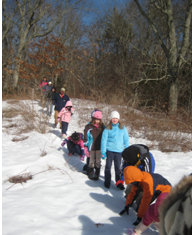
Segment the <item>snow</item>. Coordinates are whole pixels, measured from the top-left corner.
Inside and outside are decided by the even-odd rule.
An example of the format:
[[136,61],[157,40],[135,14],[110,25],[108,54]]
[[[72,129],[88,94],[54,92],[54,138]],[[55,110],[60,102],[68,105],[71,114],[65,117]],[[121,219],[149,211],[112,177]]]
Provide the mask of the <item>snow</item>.
[[[12,120],[8,119],[2,120],[2,210],[2,235],[30,235],[34,234],[39,235],[56,235],[60,234],[71,235],[126,234],[128,229],[133,227],[132,223],[136,220],[136,215],[131,207],[129,215],[125,214],[120,217],[119,212],[124,209],[125,203],[124,192],[116,188],[114,180],[114,168],[112,168],[112,182],[110,190],[104,187],[104,174],[105,160],[102,160],[101,175],[98,181],[90,181],[85,174],[81,173],[83,167],[86,161],[82,162],[77,155],[69,157],[66,147],[61,148],[60,128],[53,128],[54,120],[53,114],[49,121],[50,126],[48,133],[42,134],[35,131],[29,133],[25,133],[21,136],[29,136],[25,140],[13,143],[12,139],[17,136],[15,132],[10,130],[7,132],[5,126],[15,121],[22,124],[20,115]],[[174,185],[178,183],[183,176],[192,173],[192,152],[178,152],[162,153],[161,151],[150,149],[156,161],[156,173],[160,173]],[[75,131],[83,132],[84,127],[90,117],[91,112],[95,107],[95,103],[76,99],[71,99],[74,105],[75,113],[72,117],[69,125],[68,136]],[[34,177],[23,184],[13,184],[8,181],[9,177],[30,173]],[[147,144],[147,140],[130,137],[130,144],[138,143]],[[103,120],[108,120],[109,114],[112,108],[102,106],[104,116]],[[153,228],[149,228],[142,234],[147,235],[155,235],[159,233]],[[15,106],[3,101],[2,106],[3,110]],[[37,101],[34,101],[35,110],[42,112]]]

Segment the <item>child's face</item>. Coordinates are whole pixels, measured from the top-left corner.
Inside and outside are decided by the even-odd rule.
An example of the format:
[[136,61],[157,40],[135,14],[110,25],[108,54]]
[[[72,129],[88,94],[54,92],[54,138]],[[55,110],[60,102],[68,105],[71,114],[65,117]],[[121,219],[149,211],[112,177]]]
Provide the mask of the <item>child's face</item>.
[[95,119],[95,124],[99,125],[98,124],[100,123],[100,119]]
[[71,107],[69,106],[66,107],[69,111]]
[[119,121],[119,119],[117,118],[112,118],[111,121],[115,126]]

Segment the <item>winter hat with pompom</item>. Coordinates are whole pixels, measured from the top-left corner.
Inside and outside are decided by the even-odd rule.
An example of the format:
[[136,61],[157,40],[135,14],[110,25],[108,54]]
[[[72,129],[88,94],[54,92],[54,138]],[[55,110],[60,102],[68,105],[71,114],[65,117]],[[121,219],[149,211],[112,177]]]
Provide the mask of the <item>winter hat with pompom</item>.
[[91,118],[102,119],[102,114],[100,110],[94,110],[91,114]]
[[114,118],[120,119],[120,114],[116,111],[112,111],[110,115],[110,120]]

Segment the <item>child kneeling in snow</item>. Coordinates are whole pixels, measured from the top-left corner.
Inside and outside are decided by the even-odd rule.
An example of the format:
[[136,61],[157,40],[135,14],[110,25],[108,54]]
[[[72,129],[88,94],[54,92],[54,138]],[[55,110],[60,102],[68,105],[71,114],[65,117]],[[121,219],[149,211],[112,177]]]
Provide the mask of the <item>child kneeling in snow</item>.
[[147,210],[141,222],[134,228],[128,229],[128,234],[131,235],[139,235],[143,232],[152,224],[154,225],[154,226],[158,231],[159,233],[159,214],[158,209],[159,207],[162,203],[165,198],[168,194],[169,193],[161,193],[157,198],[156,202],[155,203],[150,205]]
[[83,134],[79,133],[76,133],[76,132],[74,133],[62,142],[61,146],[64,147],[64,146],[67,142],[67,147],[69,152],[68,155],[71,156],[75,153],[79,155],[80,155],[80,159],[83,161],[85,157],[84,148],[84,144],[82,138],[81,140],[81,135]]

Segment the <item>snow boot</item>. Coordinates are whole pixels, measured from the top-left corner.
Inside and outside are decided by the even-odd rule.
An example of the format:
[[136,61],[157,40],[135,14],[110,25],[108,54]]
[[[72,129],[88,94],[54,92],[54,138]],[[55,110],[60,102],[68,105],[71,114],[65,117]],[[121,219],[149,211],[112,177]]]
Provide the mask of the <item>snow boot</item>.
[[89,179],[94,179],[94,168],[90,168],[90,166],[88,170],[88,175]]
[[100,172],[100,168],[97,168],[96,166],[95,170],[96,168],[95,177],[94,176],[95,180],[98,180],[99,178]]

